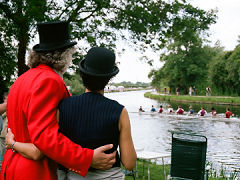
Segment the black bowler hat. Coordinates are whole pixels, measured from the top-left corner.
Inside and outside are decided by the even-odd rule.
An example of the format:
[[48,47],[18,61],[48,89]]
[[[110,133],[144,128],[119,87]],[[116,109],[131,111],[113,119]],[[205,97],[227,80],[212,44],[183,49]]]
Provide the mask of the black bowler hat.
[[69,22],[67,21],[51,21],[53,22],[48,22],[38,23],[37,26],[39,33],[39,37],[40,43],[34,46],[33,49],[34,51],[39,52],[51,52],[57,50],[63,50],[73,46],[78,43],[74,42],[70,42],[69,35]]
[[105,48],[99,47],[92,47],[88,52],[85,59],[80,62],[79,65],[79,70],[85,74],[100,77],[111,77],[117,74],[119,71],[118,67],[115,64],[115,53]]

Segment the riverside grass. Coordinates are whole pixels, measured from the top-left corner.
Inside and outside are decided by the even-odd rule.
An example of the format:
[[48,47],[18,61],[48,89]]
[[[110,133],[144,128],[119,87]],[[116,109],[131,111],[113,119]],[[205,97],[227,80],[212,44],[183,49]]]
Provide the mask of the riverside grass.
[[[150,179],[153,180],[165,180],[163,171],[163,167],[162,165],[158,165],[155,163],[153,163],[149,162],[150,174]],[[135,179],[138,180],[142,180],[143,178],[143,160],[137,160],[137,167],[138,177],[135,176]],[[145,179],[148,179],[147,172],[147,163],[149,163],[145,161],[144,169],[144,173]],[[170,168],[170,166],[169,165],[165,165],[165,170],[167,176]],[[125,176],[125,180],[133,180],[133,177],[131,176]]]
[[180,95],[178,96],[174,95],[170,95],[154,94],[150,92],[146,92],[144,95],[145,97],[158,100],[167,101],[173,101],[184,102],[199,103],[214,104],[231,105],[235,105],[240,106],[240,97],[236,97],[220,96],[198,96]]
[[[150,179],[153,180],[165,180],[164,174],[163,171],[163,167],[162,165],[158,165],[155,163],[149,162],[150,172]],[[142,180],[143,178],[143,160],[137,160],[137,165],[138,177],[135,177],[136,180]],[[208,180],[226,180],[226,178],[224,177],[211,177],[209,176]],[[144,175],[146,180],[147,178],[148,180],[147,173],[147,162],[145,162]],[[165,165],[165,167],[166,177],[169,173],[170,167],[170,165]],[[125,180],[133,180],[133,177],[131,176],[125,176]],[[231,180],[232,178],[228,179]]]

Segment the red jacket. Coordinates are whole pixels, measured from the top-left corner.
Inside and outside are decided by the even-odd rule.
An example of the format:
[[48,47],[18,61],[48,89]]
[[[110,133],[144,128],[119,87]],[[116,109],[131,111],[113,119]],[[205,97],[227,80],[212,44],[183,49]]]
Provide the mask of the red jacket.
[[181,108],[180,107],[177,111],[177,114],[183,114],[184,112],[185,111]]
[[60,101],[70,95],[63,80],[49,67],[45,65],[39,65],[38,67],[31,69],[18,78],[11,87],[8,98],[7,107],[8,126],[10,127],[15,136],[16,141],[35,144],[45,155],[45,157],[38,161],[30,160],[22,156],[18,153],[7,150],[2,165],[0,179],[13,180],[52,180],[57,179],[56,171],[57,169],[57,163],[59,163],[70,169],[72,169],[83,176],[85,176],[87,172],[91,162],[93,154],[93,150],[87,149],[75,144],[62,134],[58,132],[59,127],[56,118],[57,107]]
[[232,116],[232,112],[228,111],[225,113],[225,118],[230,118]]

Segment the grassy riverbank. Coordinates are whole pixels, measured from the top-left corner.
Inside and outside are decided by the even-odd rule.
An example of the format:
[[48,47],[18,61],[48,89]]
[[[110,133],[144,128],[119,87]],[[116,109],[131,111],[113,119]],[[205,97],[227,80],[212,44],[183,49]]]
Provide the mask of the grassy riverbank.
[[144,95],[145,97],[158,100],[165,101],[172,101],[185,102],[200,103],[215,104],[232,105],[236,105],[240,106],[240,97],[234,97],[216,96],[197,96],[179,95],[180,96],[172,95],[153,94],[150,92],[146,92]]
[[[165,180],[164,175],[163,167],[162,165],[158,165],[155,163],[151,163],[149,164],[150,170],[150,176],[151,180]],[[137,160],[137,167],[138,177],[134,178],[137,180],[142,180],[143,178],[143,161],[141,160]],[[210,173],[209,175],[209,180],[224,180],[227,178],[225,177],[216,177],[216,174],[214,177],[210,177]],[[147,162],[145,162],[145,166],[144,171],[145,179],[147,179]],[[166,176],[168,175],[170,167],[170,165],[165,165],[165,168]],[[127,176],[126,175],[125,180],[133,180],[133,177],[131,176]],[[230,179],[232,179],[231,177]]]
[[[163,166],[161,165],[157,165],[154,163],[149,163],[150,171],[150,178],[153,180],[164,180],[165,178],[164,179]],[[136,177],[136,180],[142,180],[143,178],[143,161],[141,160],[137,160],[137,171],[138,177]],[[144,169],[144,174],[146,180],[148,176],[147,175],[147,162],[145,162]],[[165,169],[166,175],[168,174],[170,166],[169,165],[165,165]],[[125,180],[133,180],[133,177],[131,176],[127,176],[126,175]]]

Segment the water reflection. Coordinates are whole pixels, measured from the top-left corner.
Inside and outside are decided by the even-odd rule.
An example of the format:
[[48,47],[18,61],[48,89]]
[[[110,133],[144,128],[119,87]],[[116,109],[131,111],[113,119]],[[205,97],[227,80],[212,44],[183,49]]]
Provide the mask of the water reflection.
[[[116,100],[125,106],[129,113],[131,121],[133,139],[136,148],[160,152],[171,152],[171,131],[177,131],[203,135],[208,138],[207,157],[208,161],[212,162],[215,167],[219,169],[223,164],[226,169],[240,169],[240,119],[238,118],[227,119],[223,118],[201,117],[196,116],[174,115],[167,115],[155,113],[150,113],[151,106],[153,105],[158,108],[160,105],[167,106],[168,102],[161,102],[143,97],[144,91],[139,91],[135,92],[126,92],[105,94],[105,96]],[[214,106],[219,113],[224,113],[227,106]],[[188,109],[189,104],[171,103],[175,110],[179,104],[184,108]],[[140,104],[146,112],[142,113],[137,112]],[[201,105],[190,104],[199,111]],[[239,114],[235,107],[230,107],[234,112]],[[212,105],[208,106],[205,106],[209,112]]]

